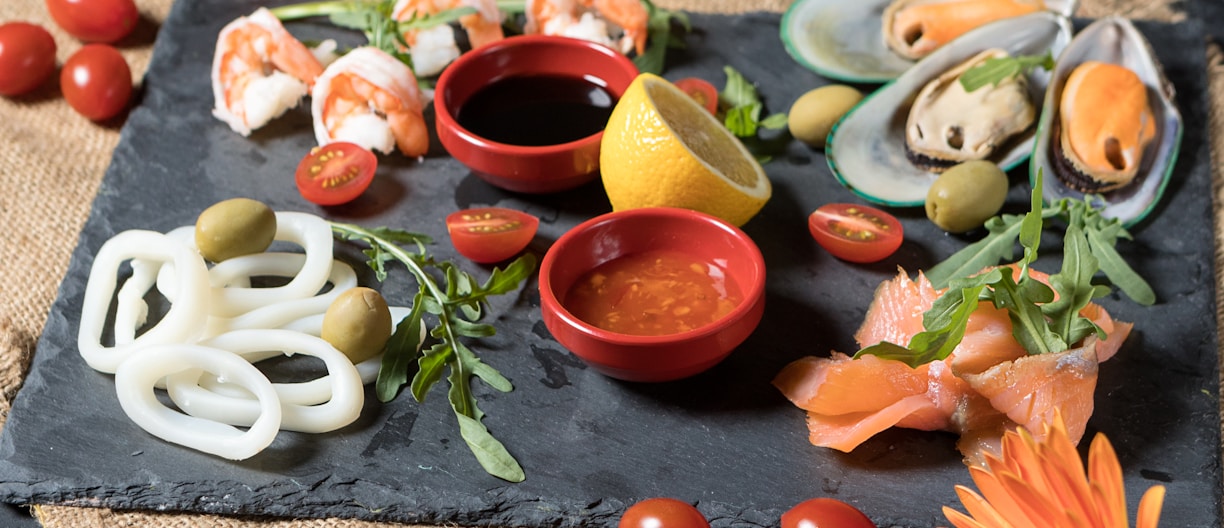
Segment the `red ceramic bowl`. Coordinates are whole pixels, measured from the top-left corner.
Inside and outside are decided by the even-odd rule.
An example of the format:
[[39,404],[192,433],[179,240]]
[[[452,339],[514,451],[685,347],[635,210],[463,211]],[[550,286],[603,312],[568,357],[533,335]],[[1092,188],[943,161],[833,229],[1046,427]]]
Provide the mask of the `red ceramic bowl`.
[[[511,37],[466,53],[444,70],[437,83],[434,98],[438,137],[448,153],[490,184],[512,191],[528,193],[548,193],[574,188],[598,177],[599,149],[603,130],[577,140],[546,146],[519,146],[490,140],[479,136],[459,124],[456,119],[457,112],[481,88],[508,77],[531,75],[551,75],[584,79],[601,86],[618,100],[638,73],[632,61],[606,46],[572,38],[533,35]],[[546,124],[548,116],[538,116],[538,122]]]
[[[594,369],[608,376],[629,381],[657,382],[685,378],[707,370],[724,359],[754,331],[761,319],[764,307],[765,265],[759,249],[743,231],[715,217],[691,210],[675,208],[642,208],[609,213],[584,222],[562,235],[546,253],[541,263],[539,283],[543,321],[556,340]],[[582,321],[566,308],[565,296],[576,281],[593,268],[618,257],[651,250],[675,250],[700,260],[718,265],[738,284],[743,297],[742,302],[721,319],[689,331],[659,336],[641,336],[608,331]]]

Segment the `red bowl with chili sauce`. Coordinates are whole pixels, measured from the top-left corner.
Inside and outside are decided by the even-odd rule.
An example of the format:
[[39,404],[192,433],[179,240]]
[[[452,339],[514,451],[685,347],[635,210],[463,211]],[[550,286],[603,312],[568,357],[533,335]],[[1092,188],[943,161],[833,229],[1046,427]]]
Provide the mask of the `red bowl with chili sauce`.
[[757,328],[764,310],[765,265],[758,247],[742,230],[710,215],[681,208],[642,208],[614,212],[593,218],[564,233],[548,250],[541,263],[539,283],[543,321],[555,339],[597,371],[614,378],[640,382],[659,382],[684,378],[703,372],[723,360]]
[[604,45],[565,37],[531,35],[510,37],[466,53],[445,69],[436,84],[434,103],[438,138],[449,154],[482,179],[498,187],[522,193],[550,193],[574,188],[597,178],[600,142],[612,108],[639,72],[631,60]]

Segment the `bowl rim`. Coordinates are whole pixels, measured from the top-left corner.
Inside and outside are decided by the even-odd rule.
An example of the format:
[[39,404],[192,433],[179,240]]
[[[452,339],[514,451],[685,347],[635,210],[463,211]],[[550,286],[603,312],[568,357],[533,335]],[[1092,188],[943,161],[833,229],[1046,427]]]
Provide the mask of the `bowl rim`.
[[433,102],[436,119],[464,142],[495,154],[521,156],[546,155],[573,150],[599,144],[602,140],[603,130],[569,142],[539,146],[517,145],[490,140],[476,134],[459,124],[452,111],[443,101],[445,90],[455,73],[467,65],[491,54],[504,53],[506,49],[525,46],[550,47],[557,46],[588,50],[607,58],[634,77],[641,72],[632,60],[606,45],[577,38],[551,35],[514,35],[486,45],[463,54],[444,69],[434,86]]
[[[562,234],[550,247],[541,261],[539,277],[539,286],[542,310],[553,308],[554,315],[568,326],[593,339],[614,345],[646,347],[692,341],[708,337],[721,331],[731,324],[752,313],[764,299],[766,286],[766,269],[763,255],[753,239],[742,230],[720,218],[696,210],[674,207],[647,207],[610,212],[596,216],[579,224]],[[733,310],[721,317],[697,328],[678,333],[650,336],[621,333],[603,329],[587,323],[570,312],[553,290],[550,275],[557,258],[556,248],[563,247],[585,231],[630,217],[642,216],[675,218],[709,224],[725,232],[743,245],[743,251],[736,254],[748,260],[756,272],[756,279],[747,284],[739,284],[743,298]]]

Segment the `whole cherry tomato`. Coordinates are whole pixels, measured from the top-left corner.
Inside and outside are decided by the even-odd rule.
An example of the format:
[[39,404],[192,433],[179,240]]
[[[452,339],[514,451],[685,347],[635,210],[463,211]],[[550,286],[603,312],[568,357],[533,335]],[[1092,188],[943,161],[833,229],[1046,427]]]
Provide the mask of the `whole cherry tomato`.
[[696,508],[685,502],[670,498],[650,498],[636,503],[628,508],[619,521],[618,528],[709,528],[708,522]]
[[864,514],[856,508],[844,502],[830,498],[815,498],[800,503],[782,515],[781,520],[781,528],[877,528],[875,524]]
[[809,216],[808,225],[810,233],[819,244],[836,257],[852,262],[867,263],[879,261],[890,255],[899,248],[903,240],[903,227],[894,216],[875,208],[863,205],[842,203],[832,203],[821,206]]
[[23,22],[9,22],[0,25],[0,95],[13,96],[29,92],[41,85],[54,72],[56,63],[56,44],[49,32],[41,26]]
[[446,218],[446,226],[454,247],[461,254],[472,261],[480,263],[494,263],[509,259],[524,249],[537,232],[539,221],[537,217],[517,210],[495,207],[486,207],[463,210],[452,213]]
[[48,11],[57,24],[70,34],[86,42],[114,43],[132,32],[139,20],[139,14],[133,0],[46,0]]
[[693,77],[678,79],[674,84],[704,107],[712,114],[716,114],[718,105],[718,91],[712,84],[702,79]]
[[371,151],[350,142],[336,142],[313,148],[300,162],[295,173],[295,181],[302,196],[313,203],[321,205],[339,205],[353,200],[365,191],[371,184],[377,167],[377,158]]
[[132,87],[131,70],[123,57],[114,47],[104,44],[89,44],[76,51],[65,63],[60,73],[61,90],[68,103],[80,114],[94,121],[101,121],[117,115],[125,109],[131,97]]

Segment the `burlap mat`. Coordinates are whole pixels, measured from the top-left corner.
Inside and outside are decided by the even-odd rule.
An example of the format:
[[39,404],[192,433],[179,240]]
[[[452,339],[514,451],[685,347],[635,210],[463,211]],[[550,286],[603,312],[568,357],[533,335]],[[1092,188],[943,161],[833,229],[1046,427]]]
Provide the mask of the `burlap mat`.
[[[36,93],[15,99],[0,98],[0,199],[0,326],[0,419],[1,423],[28,367],[30,354],[41,330],[114,147],[118,142],[122,117],[99,125],[81,118],[62,100],[57,82],[49,82]],[[51,506],[33,508],[43,526],[81,528],[147,526],[164,527],[212,526],[241,528],[348,528],[398,525],[337,519],[317,520],[246,519],[205,515],[114,511],[106,509]],[[120,44],[137,84],[147,67],[157,27],[169,12],[171,0],[135,0],[143,17],[140,28]],[[1176,22],[1187,17],[1177,0],[1082,0],[1077,16],[1094,17],[1115,13],[1133,18]],[[59,29],[48,16],[42,0],[3,0],[0,4],[0,21],[23,20],[37,23],[51,31],[57,42],[60,65],[82,44]],[[689,11],[732,13],[760,10],[783,12],[792,0],[655,0],[661,6]],[[1224,129],[1224,56],[1217,47],[1209,51],[1212,132]],[[1224,188],[1224,176],[1217,163],[1213,172],[1217,199]],[[1224,135],[1213,134],[1213,155],[1224,151]],[[1224,218],[1216,214],[1217,233],[1224,233]]]

